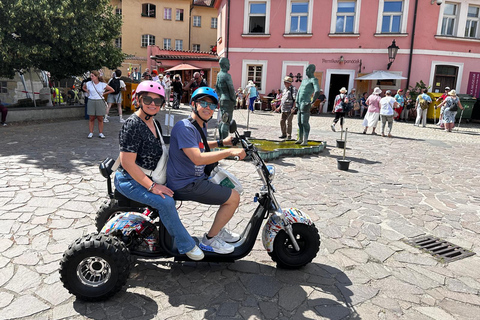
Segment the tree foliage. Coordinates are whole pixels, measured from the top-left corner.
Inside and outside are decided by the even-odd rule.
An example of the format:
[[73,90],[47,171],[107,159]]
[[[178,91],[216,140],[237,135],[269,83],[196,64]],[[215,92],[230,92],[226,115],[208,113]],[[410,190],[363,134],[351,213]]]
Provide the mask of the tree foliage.
[[34,68],[49,71],[52,77],[58,79],[73,75],[77,75],[89,70],[105,67],[113,69],[121,65],[124,56],[120,49],[115,47],[114,39],[120,37],[121,27],[121,17],[115,14],[108,0],[0,0],[0,76],[13,77],[16,70]]

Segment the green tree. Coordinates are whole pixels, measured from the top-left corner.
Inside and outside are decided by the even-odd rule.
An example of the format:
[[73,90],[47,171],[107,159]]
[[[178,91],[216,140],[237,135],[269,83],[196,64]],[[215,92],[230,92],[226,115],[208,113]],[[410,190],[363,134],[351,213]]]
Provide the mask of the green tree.
[[50,71],[52,78],[58,79],[80,74],[86,71],[103,67],[114,69],[120,65],[124,59],[124,55],[119,48],[115,47],[114,40],[120,36],[121,28],[121,17],[115,14],[108,0],[0,0],[0,76],[13,77],[16,70],[34,68]]

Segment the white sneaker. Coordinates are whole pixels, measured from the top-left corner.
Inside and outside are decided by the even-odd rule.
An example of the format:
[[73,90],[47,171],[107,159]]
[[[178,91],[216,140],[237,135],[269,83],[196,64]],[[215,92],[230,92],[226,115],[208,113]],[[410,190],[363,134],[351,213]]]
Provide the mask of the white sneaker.
[[202,250],[197,246],[195,245],[193,249],[186,253],[187,257],[191,259],[191,260],[198,261],[203,259],[204,258],[204,254]]
[[218,237],[224,241],[229,243],[233,243],[238,241],[240,239],[240,235],[229,230],[225,228],[222,228],[218,235],[215,237]]
[[108,123],[109,122],[108,117],[109,116],[105,116],[103,121],[104,123]]
[[125,120],[124,119],[120,117],[120,121],[119,119],[120,123],[125,123]]
[[90,133],[89,134],[87,137],[89,139],[93,138],[93,133],[92,132]]
[[105,135],[103,133],[99,133],[99,138],[104,139],[105,139]]
[[225,242],[217,236],[210,238],[212,239],[207,239],[207,234],[205,233],[203,238],[199,246],[204,251],[214,252],[220,254],[228,254],[233,252],[234,250],[234,246]]

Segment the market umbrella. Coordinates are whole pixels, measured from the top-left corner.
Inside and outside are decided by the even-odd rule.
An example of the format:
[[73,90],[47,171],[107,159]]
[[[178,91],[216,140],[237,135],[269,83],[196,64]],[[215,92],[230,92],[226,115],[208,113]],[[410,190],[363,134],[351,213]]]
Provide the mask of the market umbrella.
[[358,77],[354,80],[390,80],[403,79],[407,79],[407,78],[397,74],[381,70],[377,71],[375,71],[369,74]]
[[195,66],[186,63],[182,63],[167,70],[165,71],[171,72],[171,71],[188,70],[198,70],[202,69]]

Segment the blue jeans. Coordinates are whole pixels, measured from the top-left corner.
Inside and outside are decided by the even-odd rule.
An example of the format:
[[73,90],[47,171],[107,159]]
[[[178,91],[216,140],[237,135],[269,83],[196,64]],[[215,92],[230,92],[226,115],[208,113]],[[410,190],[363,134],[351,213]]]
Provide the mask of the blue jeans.
[[250,111],[254,111],[254,105],[256,98],[257,97],[253,97],[249,98],[249,109]]
[[124,170],[116,172],[114,181],[115,187],[119,192],[130,199],[150,206],[158,210],[160,218],[167,230],[169,234],[173,237],[179,252],[183,254],[193,249],[196,244],[195,242],[183,225],[179,218],[174,199],[165,195],[165,199],[160,196],[150,192],[136,181]]

